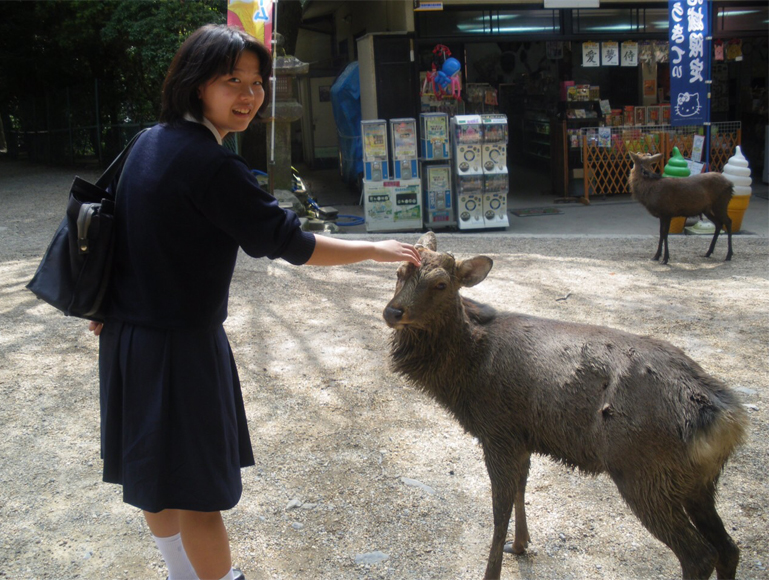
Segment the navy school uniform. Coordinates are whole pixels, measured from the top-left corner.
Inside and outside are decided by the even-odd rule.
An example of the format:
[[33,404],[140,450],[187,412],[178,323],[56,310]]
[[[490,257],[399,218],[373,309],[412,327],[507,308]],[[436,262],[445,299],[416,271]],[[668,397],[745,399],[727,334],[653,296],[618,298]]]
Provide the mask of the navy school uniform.
[[273,197],[261,190],[243,159],[219,145],[211,130],[201,124],[186,121],[177,127],[158,125],[140,137],[125,164],[117,195],[117,235],[108,313],[100,339],[99,359],[103,477],[108,482],[123,484],[124,501],[152,513],[165,509],[212,511],[229,509],[238,503],[242,489],[240,469],[254,463],[239,379],[232,353],[222,325],[226,318],[229,289],[239,247],[252,257],[282,258],[296,265],[305,263],[314,251],[315,237],[302,231],[295,213],[281,209]]

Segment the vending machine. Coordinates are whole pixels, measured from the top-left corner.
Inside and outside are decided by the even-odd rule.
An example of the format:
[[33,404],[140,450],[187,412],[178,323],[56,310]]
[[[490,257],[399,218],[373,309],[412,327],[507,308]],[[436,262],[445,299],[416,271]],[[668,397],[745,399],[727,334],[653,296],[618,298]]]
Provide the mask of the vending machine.
[[482,115],[483,130],[482,161],[484,180],[483,208],[484,228],[505,228],[509,226],[509,220],[507,214],[507,198],[509,191],[509,185],[507,163],[507,152],[508,132],[507,117],[503,115]]
[[449,117],[445,112],[420,113],[420,166],[423,184],[424,225],[432,229],[457,227],[455,193],[452,188],[452,168],[450,162],[452,155]]
[[394,179],[401,180],[419,179],[418,166],[418,144],[416,120],[412,118],[390,119],[390,132],[392,151],[393,166],[394,170],[393,175]]
[[420,114],[420,130],[421,158],[425,161],[441,161],[451,159],[451,151],[449,133],[449,118],[446,113],[433,112]]
[[419,180],[404,180],[385,182],[364,182],[364,206],[366,230],[370,232],[422,230],[422,217],[421,186]]
[[482,161],[484,173],[498,173],[507,172],[507,159],[508,125],[506,115],[500,114],[482,115],[483,138],[482,153]]
[[483,173],[482,160],[482,136],[483,127],[480,115],[458,115],[451,118],[451,134],[453,145],[456,175],[460,176],[467,175],[479,175]]
[[483,229],[485,225],[483,214],[483,175],[472,175],[470,176],[465,176],[455,179],[455,184],[457,203],[457,211],[458,225],[460,230],[473,229]]
[[423,226],[421,185],[421,180],[417,178],[415,179],[406,179],[393,182],[391,186],[391,195],[393,202],[394,211],[393,218],[393,226],[387,229],[400,230],[422,230]]
[[424,218],[425,225],[433,229],[457,226],[453,201],[454,197],[452,189],[451,165],[445,164],[424,164],[422,168],[425,213]]
[[509,226],[509,221],[507,214],[508,173],[485,173],[483,177],[483,206],[484,228],[505,228]]
[[482,162],[482,121],[479,115],[459,115],[451,118],[450,127],[451,145],[453,154],[452,163],[452,178],[455,194],[457,223],[460,230],[475,229],[483,229],[485,225],[483,214],[483,188],[484,184]]
[[361,122],[363,156],[364,168],[364,181],[379,182],[384,181],[390,178],[387,130],[387,121],[381,120],[369,120]]
[[[392,133],[398,140],[398,144],[393,144],[393,150],[400,158],[399,178],[395,177],[393,168],[389,161],[388,144],[388,122],[384,120],[361,121],[364,169],[363,192],[366,231],[422,230],[422,206],[421,183],[418,173],[417,162],[416,120],[411,119],[411,137],[407,128],[401,125]],[[410,160],[409,151],[414,159],[413,166]]]

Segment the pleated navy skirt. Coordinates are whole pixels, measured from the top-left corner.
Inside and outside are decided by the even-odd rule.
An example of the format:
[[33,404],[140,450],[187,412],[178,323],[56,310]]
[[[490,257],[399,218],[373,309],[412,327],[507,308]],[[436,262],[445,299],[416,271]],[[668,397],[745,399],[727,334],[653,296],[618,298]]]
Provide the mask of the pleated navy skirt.
[[99,362],[101,418],[101,450],[104,463],[103,478],[105,482],[122,484],[124,502],[151,512],[169,509],[212,511],[229,510],[238,503],[242,492],[241,468],[255,464],[237,370],[225,332],[221,326],[211,331],[184,331],[150,328],[119,322],[107,322],[101,332]]

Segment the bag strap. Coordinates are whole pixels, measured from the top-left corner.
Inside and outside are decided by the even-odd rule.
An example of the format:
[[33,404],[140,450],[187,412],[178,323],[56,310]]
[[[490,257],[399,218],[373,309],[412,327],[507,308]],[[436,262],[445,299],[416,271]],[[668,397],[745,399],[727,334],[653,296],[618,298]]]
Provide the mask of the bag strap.
[[[115,177],[121,170],[133,146],[141,135],[150,128],[145,128],[136,133],[129,142],[124,149],[113,161],[97,181],[95,185],[102,189],[106,190]],[[116,195],[115,191],[112,195]]]

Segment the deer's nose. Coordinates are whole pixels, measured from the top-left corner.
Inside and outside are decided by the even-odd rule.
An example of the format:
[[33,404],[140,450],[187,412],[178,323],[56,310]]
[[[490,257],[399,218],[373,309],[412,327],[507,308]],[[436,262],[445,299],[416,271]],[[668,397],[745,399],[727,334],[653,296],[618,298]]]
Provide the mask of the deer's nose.
[[383,316],[385,320],[388,324],[396,323],[400,321],[404,313],[402,309],[395,308],[388,305],[384,310]]

